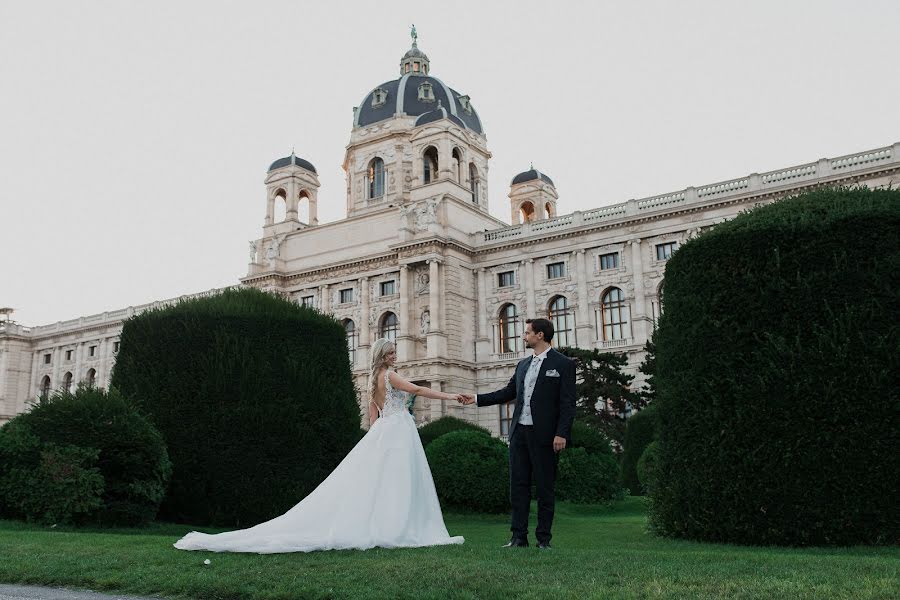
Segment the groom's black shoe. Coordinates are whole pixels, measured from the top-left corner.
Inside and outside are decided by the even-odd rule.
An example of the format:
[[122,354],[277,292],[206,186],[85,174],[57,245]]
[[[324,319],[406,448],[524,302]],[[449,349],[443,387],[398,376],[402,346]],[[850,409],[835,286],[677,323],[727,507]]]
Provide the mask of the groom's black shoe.
[[552,547],[549,542],[539,542],[537,547],[542,550],[548,550],[552,549]]
[[503,546],[503,548],[524,547],[528,547],[528,541],[524,539],[518,538],[512,538],[508,543]]

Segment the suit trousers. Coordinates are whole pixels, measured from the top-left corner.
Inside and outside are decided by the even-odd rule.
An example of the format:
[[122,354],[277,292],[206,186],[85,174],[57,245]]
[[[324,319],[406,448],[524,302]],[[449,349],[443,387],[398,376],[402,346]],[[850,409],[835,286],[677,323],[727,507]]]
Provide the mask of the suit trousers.
[[539,444],[533,426],[518,424],[515,428],[510,443],[510,499],[512,507],[511,529],[513,538],[527,540],[531,497],[531,485],[533,480],[536,488],[538,509],[535,533],[538,542],[550,543],[555,504],[555,482],[557,470],[558,456],[553,450],[552,444]]

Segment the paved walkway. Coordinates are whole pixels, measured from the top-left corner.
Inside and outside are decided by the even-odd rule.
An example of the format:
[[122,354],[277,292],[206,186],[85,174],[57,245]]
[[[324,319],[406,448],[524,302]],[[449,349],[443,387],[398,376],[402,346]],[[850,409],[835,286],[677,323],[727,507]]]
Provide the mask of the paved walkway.
[[89,591],[80,591],[48,587],[0,584],[0,600],[160,600],[160,598],[141,597],[116,594],[108,594]]

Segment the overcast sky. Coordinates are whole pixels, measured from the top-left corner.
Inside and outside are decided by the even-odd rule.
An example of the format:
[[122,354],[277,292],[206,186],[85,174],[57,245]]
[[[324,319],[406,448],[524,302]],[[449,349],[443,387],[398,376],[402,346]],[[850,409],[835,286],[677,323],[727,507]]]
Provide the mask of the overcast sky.
[[345,217],[343,157],[355,107],[378,84],[398,77],[398,61],[410,45],[409,26],[414,22],[434,75],[471,98],[481,117],[493,156],[489,180],[491,213],[508,221],[508,181],[532,162],[557,182],[560,214],[605,205],[900,142],[900,1],[657,2],[450,2],[425,4],[417,2],[169,2],[0,0],[0,306],[14,306],[19,323],[38,325],[232,284],[246,273],[248,240],[260,238],[265,209],[264,171],[273,160],[295,151],[319,169],[319,221],[334,221]]

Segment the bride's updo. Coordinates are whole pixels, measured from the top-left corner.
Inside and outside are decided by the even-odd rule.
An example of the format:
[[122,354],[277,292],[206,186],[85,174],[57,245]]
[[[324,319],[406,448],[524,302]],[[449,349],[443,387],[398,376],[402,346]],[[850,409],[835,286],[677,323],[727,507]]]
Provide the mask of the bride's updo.
[[376,387],[376,375],[378,370],[385,365],[385,356],[395,349],[395,344],[386,338],[381,338],[375,341],[371,349],[371,357],[368,388],[368,402],[374,402],[374,394]]

